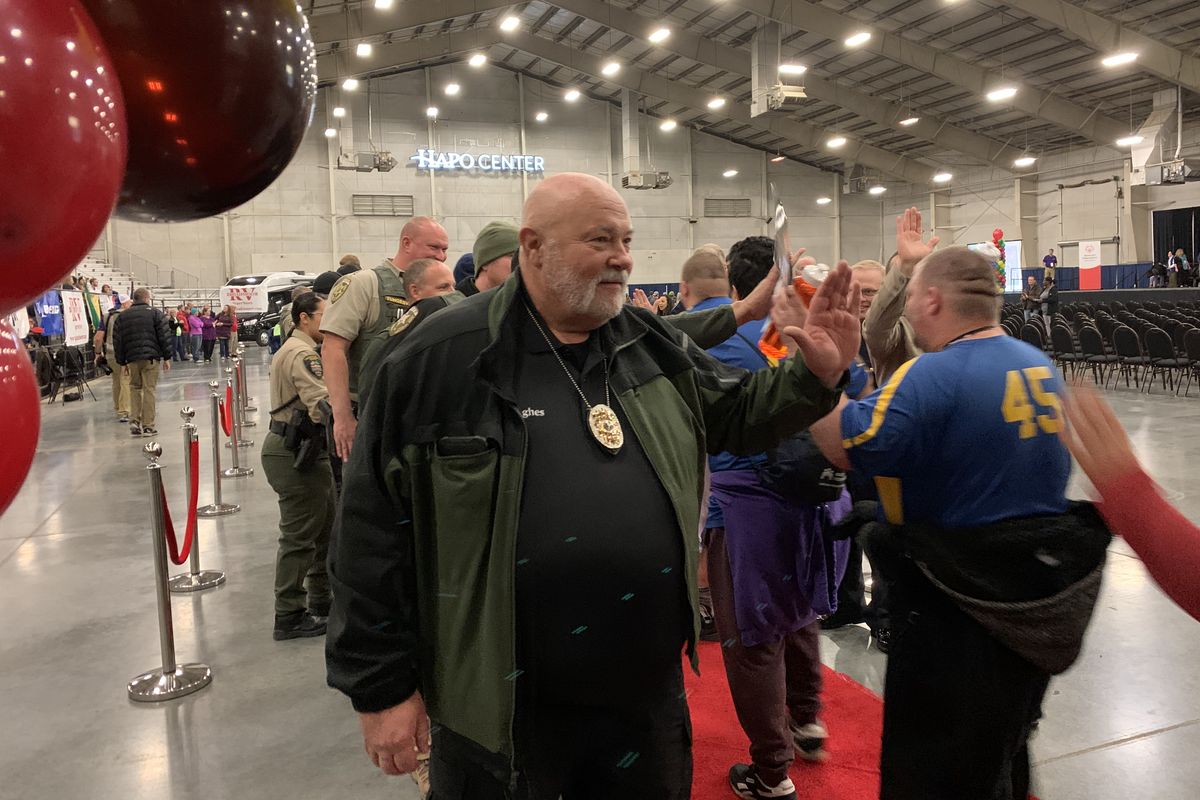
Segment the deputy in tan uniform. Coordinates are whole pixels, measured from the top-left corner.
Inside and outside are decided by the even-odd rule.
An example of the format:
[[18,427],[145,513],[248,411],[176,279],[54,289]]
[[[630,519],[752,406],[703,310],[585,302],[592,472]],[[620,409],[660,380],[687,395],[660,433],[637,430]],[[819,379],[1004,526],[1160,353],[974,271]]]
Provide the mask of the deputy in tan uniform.
[[335,508],[334,480],[327,451],[320,402],[328,398],[322,361],[316,347],[322,340],[320,325],[327,301],[311,291],[298,297],[292,304],[293,333],[272,358],[270,366],[270,429],[262,444],[262,466],[271,487],[278,495],[280,514],[280,534],[276,565],[274,640],[324,635],[330,603],[326,561]]
[[118,314],[132,305],[132,301],[127,300],[110,310],[105,320],[104,328],[96,332],[93,342],[96,363],[98,364],[103,356],[111,371],[113,395],[113,406],[119,423],[128,423],[130,411],[130,375],[116,363],[113,341],[113,330]]
[[441,225],[429,217],[415,217],[404,226],[396,255],[371,269],[350,274],[337,283],[330,294],[328,311],[321,325],[321,332],[325,334],[323,354],[331,405],[334,415],[334,437],[337,455],[343,459],[348,459],[356,429],[356,421],[352,405],[357,399],[357,383],[362,366],[369,361],[369,352],[382,344],[389,328],[403,313],[408,303],[402,280],[404,270],[416,259],[431,258],[444,263],[449,245],[447,233]]

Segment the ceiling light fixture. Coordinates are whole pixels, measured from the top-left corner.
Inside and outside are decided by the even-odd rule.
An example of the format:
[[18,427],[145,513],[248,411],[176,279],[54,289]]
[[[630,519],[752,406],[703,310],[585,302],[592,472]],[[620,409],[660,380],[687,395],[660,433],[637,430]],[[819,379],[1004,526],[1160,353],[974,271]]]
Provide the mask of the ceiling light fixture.
[[445,94],[449,96],[457,96],[461,90],[461,86],[455,82],[450,82],[444,88]]
[[1116,145],[1120,147],[1130,147],[1141,143],[1145,140],[1143,136],[1137,134],[1121,138],[1116,141]]
[[777,154],[777,155],[769,159],[773,163],[778,163],[784,161],[786,157],[781,154]]
[[844,146],[847,141],[845,137],[841,136],[835,136],[828,139],[826,143],[828,147],[835,149]]
[[374,0],[374,7],[378,10],[388,10],[392,8],[393,4],[393,0]]
[[346,113],[346,109],[341,106],[337,106],[332,109],[332,115],[336,118],[341,118],[345,117]]
[[371,56],[373,48],[371,44],[367,42],[361,42],[357,44],[355,51],[356,56],[365,58]]
[[468,62],[469,66],[478,68],[484,65],[487,61],[487,56],[482,53],[475,53],[469,58]]
[[845,39],[844,44],[848,47],[857,47],[862,45],[869,41],[872,37],[872,34],[868,31],[860,31]]
[[648,35],[648,40],[651,42],[657,44],[663,42],[670,36],[671,32],[669,28],[664,26],[656,29]]
[[500,24],[501,30],[508,32],[516,31],[520,24],[520,18],[514,15],[509,15],[504,17]]
[[1036,157],[1026,155],[1015,159],[1013,163],[1014,167],[1022,168],[1031,166],[1037,161]]
[[1128,64],[1133,62],[1138,58],[1138,54],[1133,52],[1122,52],[1104,58],[1101,62],[1103,66],[1111,68]]
[[816,198],[816,203],[819,205],[827,205],[832,202],[832,198],[825,196]]
[[807,71],[807,67],[805,65],[793,63],[785,63],[780,64],[778,72],[782,75],[802,75]]
[[612,77],[611,76],[615,75],[620,71],[621,67],[620,63],[616,61],[609,61],[603,65],[601,71],[603,75]]
[[563,98],[568,102],[575,102],[581,97],[581,93],[578,89],[572,88],[564,92]]
[[425,115],[429,118],[436,118],[439,113],[439,109],[435,106],[428,106],[425,111]]
[[887,191],[886,187],[879,185],[874,185],[876,186],[871,186],[868,190],[869,193],[874,196],[879,196]]
[[676,120],[668,118],[662,121],[659,126],[661,131],[668,132],[674,130],[677,126]]
[[338,134],[338,130],[332,127],[325,128],[324,135],[328,138],[335,138]]
[[998,102],[1013,98],[1017,93],[1017,87],[1008,86],[989,91],[986,95],[986,99],[991,102]]
[[909,117],[898,122],[899,126],[909,127],[914,125],[918,123],[920,118],[915,116],[913,117]]
[[934,183],[947,183],[951,181],[953,177],[953,174],[949,172],[941,172],[934,175],[932,179]]
[[544,111],[539,111],[535,116],[535,120],[540,123],[547,121],[548,117],[548,113]]
[[734,177],[738,174],[738,170],[734,169],[727,169],[721,174],[726,178],[730,178]]
[[721,97],[716,97],[707,102],[707,107],[712,110],[717,110],[724,107],[726,104],[725,98]]
[[352,78],[346,78],[342,83],[342,88],[347,91],[353,91],[357,89],[359,84],[358,79]]

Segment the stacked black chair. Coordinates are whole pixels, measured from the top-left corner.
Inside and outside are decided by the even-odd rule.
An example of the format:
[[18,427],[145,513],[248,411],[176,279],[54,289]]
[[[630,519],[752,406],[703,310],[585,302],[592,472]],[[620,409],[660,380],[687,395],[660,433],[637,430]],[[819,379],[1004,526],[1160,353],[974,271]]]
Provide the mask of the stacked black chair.
[[1079,333],[1080,347],[1085,362],[1090,366],[1094,382],[1102,386],[1106,386],[1109,367],[1119,362],[1118,356],[1109,354],[1106,351],[1102,334],[1097,328],[1085,325]]
[[1070,365],[1072,379],[1084,359],[1082,353],[1076,349],[1071,330],[1064,325],[1055,325],[1051,332],[1051,338],[1055,363],[1062,369],[1064,380],[1067,380],[1067,369]]
[[1190,372],[1191,363],[1188,359],[1177,357],[1170,337],[1162,328],[1152,327],[1145,332],[1145,342],[1147,354],[1150,360],[1150,376],[1145,386],[1147,393],[1152,387],[1154,376],[1159,375],[1164,389],[1168,388],[1168,381],[1172,390],[1178,393],[1174,375],[1181,371]]
[[1125,325],[1118,325],[1113,331],[1111,338],[1114,351],[1118,359],[1118,372],[1117,377],[1124,376],[1128,388],[1131,372],[1136,388],[1141,388],[1140,378],[1142,368],[1149,366],[1150,362],[1143,350],[1138,334],[1132,327]]

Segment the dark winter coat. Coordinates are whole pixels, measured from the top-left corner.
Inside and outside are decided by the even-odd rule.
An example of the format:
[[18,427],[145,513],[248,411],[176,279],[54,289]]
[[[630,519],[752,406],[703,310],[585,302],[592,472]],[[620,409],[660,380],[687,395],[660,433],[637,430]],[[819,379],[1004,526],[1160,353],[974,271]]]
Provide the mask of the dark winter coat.
[[136,302],[118,316],[114,324],[113,347],[117,363],[123,366],[137,361],[162,359],[169,360],[173,349],[173,336],[170,324],[162,311],[151,307],[147,304]]

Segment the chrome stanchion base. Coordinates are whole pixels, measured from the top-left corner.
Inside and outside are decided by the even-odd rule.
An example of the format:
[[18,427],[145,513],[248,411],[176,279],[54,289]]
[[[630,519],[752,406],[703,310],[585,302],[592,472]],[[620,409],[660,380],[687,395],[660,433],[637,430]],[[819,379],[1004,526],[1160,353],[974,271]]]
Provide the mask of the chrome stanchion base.
[[197,509],[197,515],[201,517],[214,517],[226,515],[239,512],[241,507],[237,504],[222,503],[220,504],[210,504]]
[[222,476],[231,478],[252,476],[254,472],[253,468],[247,467],[241,467],[235,468],[231,467],[222,471]]
[[178,666],[174,672],[166,673],[160,668],[145,673],[134,678],[128,685],[129,698],[136,702],[155,702],[178,698],[197,691],[208,685],[212,679],[211,668],[205,664],[193,663]]
[[218,586],[225,582],[226,578],[224,573],[216,570],[203,570],[198,573],[185,573],[177,575],[168,580],[169,590],[174,593],[185,593],[198,591]]

